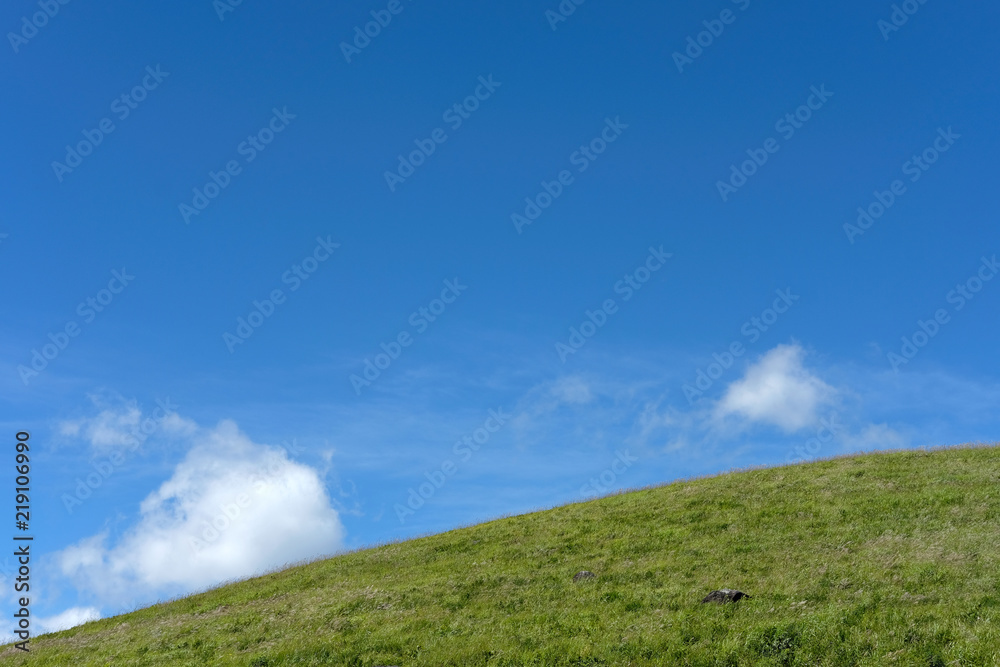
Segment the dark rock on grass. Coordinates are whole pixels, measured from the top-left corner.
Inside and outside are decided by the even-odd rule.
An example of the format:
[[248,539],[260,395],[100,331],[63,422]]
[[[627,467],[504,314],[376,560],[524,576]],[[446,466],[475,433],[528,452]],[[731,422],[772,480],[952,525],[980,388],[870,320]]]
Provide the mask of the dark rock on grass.
[[715,590],[708,594],[702,601],[702,603],[713,603],[722,604],[730,602],[734,603],[744,598],[749,598],[750,596],[738,590],[725,589]]
[[596,578],[596,576],[594,573],[587,571],[580,571],[574,575],[573,580],[574,582],[578,582],[584,580],[588,580]]

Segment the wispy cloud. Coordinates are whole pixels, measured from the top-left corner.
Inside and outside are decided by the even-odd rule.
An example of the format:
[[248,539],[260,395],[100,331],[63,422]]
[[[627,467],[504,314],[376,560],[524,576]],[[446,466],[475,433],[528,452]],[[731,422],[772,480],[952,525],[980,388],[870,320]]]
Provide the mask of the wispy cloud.
[[97,620],[101,618],[100,610],[95,607],[72,607],[56,615],[47,617],[36,617],[34,620],[39,633],[45,633],[56,632],[74,627],[90,621]]
[[910,437],[884,423],[866,425],[856,432],[844,434],[840,440],[840,445],[843,450],[852,451],[864,451],[874,449],[898,449],[910,446],[911,441]]
[[594,399],[590,386],[586,380],[579,376],[567,376],[553,383],[550,389],[551,396],[563,404],[577,405],[590,403]]
[[97,450],[102,450],[129,444],[132,437],[131,433],[139,427],[141,421],[142,413],[134,401],[115,408],[106,408],[94,417],[63,421],[59,425],[60,434],[68,436],[78,436],[84,438]]
[[56,427],[61,436],[86,440],[95,453],[102,454],[117,448],[138,446],[154,431],[173,436],[189,436],[197,431],[197,425],[192,421],[181,417],[176,411],[176,406],[172,406],[169,399],[159,400],[155,407],[144,412],[135,399],[127,400],[117,394],[92,394],[88,397],[99,411],[96,415],[60,421]]

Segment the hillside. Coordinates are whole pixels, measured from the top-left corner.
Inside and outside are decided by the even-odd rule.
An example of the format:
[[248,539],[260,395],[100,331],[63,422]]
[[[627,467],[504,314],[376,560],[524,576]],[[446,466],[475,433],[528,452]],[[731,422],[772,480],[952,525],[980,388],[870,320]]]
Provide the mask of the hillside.
[[[982,447],[869,455],[723,475],[603,498],[331,558],[36,639],[30,657],[6,647],[0,650],[3,665],[232,665],[263,667],[291,665],[483,665],[998,665],[1000,656],[1000,448]],[[700,604],[707,592],[722,587],[737,588],[753,596],[734,605]],[[573,575],[582,569],[596,573],[596,579],[574,583]]]

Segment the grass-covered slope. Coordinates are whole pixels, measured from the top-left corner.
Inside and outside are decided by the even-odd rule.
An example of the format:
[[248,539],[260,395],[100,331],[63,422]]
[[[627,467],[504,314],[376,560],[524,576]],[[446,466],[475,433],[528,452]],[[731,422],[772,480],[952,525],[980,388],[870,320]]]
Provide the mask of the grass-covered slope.
[[[1000,448],[968,448],[943,451],[880,454],[725,475],[604,498],[332,558],[33,640],[31,656],[0,648],[0,663],[7,665],[256,665],[430,665],[1000,665]],[[735,605],[701,605],[701,597],[720,587],[738,588],[754,596]],[[597,579],[573,584],[573,574],[583,569],[595,572]]]

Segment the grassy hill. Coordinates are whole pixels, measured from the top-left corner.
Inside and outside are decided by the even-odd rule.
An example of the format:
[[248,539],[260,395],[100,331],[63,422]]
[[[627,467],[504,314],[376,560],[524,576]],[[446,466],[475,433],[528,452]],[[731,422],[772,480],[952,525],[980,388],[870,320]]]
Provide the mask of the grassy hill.
[[[0,648],[3,665],[233,665],[261,667],[292,665],[510,666],[541,665],[1000,665],[1000,448],[984,447],[869,455],[699,479],[500,520],[408,542],[392,544],[297,567],[33,640],[31,656]],[[704,594],[721,587],[738,588],[753,596],[734,605],[699,604]],[[573,583],[573,575],[582,569],[596,573],[596,579]]]

